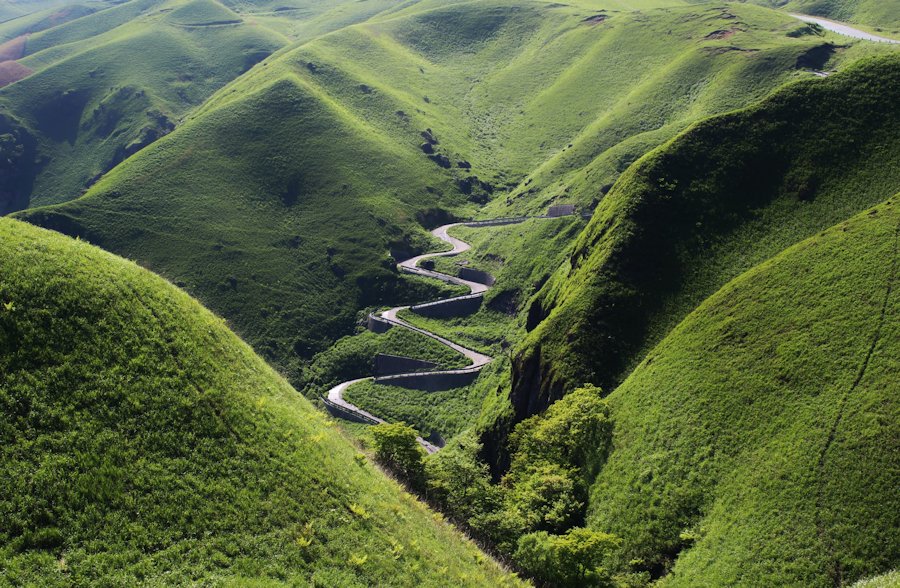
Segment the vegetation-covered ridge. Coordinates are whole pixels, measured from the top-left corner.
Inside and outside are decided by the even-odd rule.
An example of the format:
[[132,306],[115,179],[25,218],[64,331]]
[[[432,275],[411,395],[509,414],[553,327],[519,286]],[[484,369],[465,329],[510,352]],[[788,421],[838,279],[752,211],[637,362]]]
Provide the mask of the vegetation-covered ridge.
[[750,586],[769,585],[840,586],[896,568],[900,562],[900,517],[897,426],[900,405],[896,392],[900,353],[900,250],[900,200],[897,196],[797,245],[734,280],[704,302],[662,341],[608,399],[613,427],[612,448],[591,489],[588,525],[621,537],[620,562],[656,576],[669,572],[661,584],[668,587],[707,585]]
[[[124,2],[90,2],[50,8],[0,24],[0,136],[9,133],[14,140],[0,142],[0,213],[76,199],[114,166],[172,130],[193,110],[218,90],[278,50],[366,19],[396,5],[392,0],[316,2],[312,0],[287,0],[274,6],[261,2],[202,0],[128,0]],[[19,150],[14,166],[3,165],[6,154]],[[25,9],[62,3],[27,1]]]
[[137,266],[86,244],[14,220],[0,220],[0,499],[0,583],[57,586],[111,584],[233,584],[367,586],[503,585],[514,581],[461,536],[365,461],[324,417],[225,327],[224,323],[176,288]]
[[811,75],[800,58],[813,51],[815,66],[830,68],[872,49],[854,43],[838,50],[818,50],[828,42],[815,35],[788,36],[802,24],[778,12],[750,5],[696,5],[654,0],[619,2],[602,12],[590,1],[565,6],[543,1],[493,0],[473,3],[422,2],[400,5],[368,20],[291,47],[262,61],[187,114],[185,122],[164,138],[125,160],[74,202],[25,212],[21,218],[83,238],[141,263],[182,286],[222,316],[267,359],[278,364],[298,387],[304,387],[303,363],[352,330],[361,308],[434,298],[437,292],[412,287],[395,273],[388,252],[406,256],[429,246],[426,228],[475,213],[488,201],[487,216],[542,212],[551,201],[574,201],[589,207],[634,159],[701,117],[739,107],[791,79]]
[[895,193],[900,185],[900,144],[895,130],[900,126],[900,54],[866,60],[829,79],[792,84],[754,107],[704,121],[643,158],[624,175],[599,206],[568,260],[530,303],[528,322],[530,333],[514,364],[512,402],[518,417],[536,412],[577,384],[589,380],[610,389],[690,311],[729,280],[797,242]]

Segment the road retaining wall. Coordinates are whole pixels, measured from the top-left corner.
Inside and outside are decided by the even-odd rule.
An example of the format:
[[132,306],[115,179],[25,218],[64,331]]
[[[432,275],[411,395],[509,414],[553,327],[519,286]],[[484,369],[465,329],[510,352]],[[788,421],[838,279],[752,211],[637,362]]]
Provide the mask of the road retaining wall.
[[374,359],[374,374],[376,377],[420,371],[432,370],[438,366],[435,362],[428,361],[409,357],[378,353]]
[[379,384],[395,386],[412,389],[434,392],[465,386],[472,383],[478,376],[479,370],[459,370],[446,372],[432,372],[416,374],[406,374],[375,378],[375,382]]
[[460,278],[465,280],[483,284],[491,287],[496,281],[494,277],[488,273],[483,271],[471,268],[461,267],[458,274]]
[[411,311],[422,316],[434,318],[444,318],[470,315],[478,311],[483,301],[483,294],[477,294],[464,296],[422,304],[410,307]]

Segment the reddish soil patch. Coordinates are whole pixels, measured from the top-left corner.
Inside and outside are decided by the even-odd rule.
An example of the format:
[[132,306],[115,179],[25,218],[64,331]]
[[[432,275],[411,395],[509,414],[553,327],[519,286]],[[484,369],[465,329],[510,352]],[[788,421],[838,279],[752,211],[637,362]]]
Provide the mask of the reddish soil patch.
[[19,59],[24,56],[26,43],[28,35],[22,35],[12,39],[0,45],[0,62],[2,62]]
[[14,61],[5,61],[0,63],[0,88],[8,85],[24,78],[31,74],[33,70]]
[[726,30],[716,30],[704,37],[705,40],[720,40],[727,39],[731,37],[736,33],[736,29],[728,29]]

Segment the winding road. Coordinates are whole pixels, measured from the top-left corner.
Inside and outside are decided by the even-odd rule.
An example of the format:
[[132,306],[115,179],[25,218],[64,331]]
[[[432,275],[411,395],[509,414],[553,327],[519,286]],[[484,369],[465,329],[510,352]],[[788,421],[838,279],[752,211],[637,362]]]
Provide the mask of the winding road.
[[804,22],[816,24],[827,30],[849,37],[876,42],[880,42],[894,44],[900,44],[900,41],[879,36],[862,31],[840,22],[818,17],[795,13],[788,13],[793,17]]
[[[470,290],[470,294],[444,299],[437,303],[442,303],[473,296],[481,296],[490,287],[481,283],[465,280],[458,277],[418,267],[419,262],[430,258],[454,256],[471,249],[469,244],[448,234],[448,230],[466,223],[453,223],[438,227],[430,232],[437,238],[452,245],[452,249],[442,252],[423,254],[398,263],[398,267],[401,271],[441,280],[445,282],[465,286]],[[427,377],[437,373],[443,374],[476,372],[492,361],[491,357],[465,347],[429,331],[415,326],[397,317],[399,311],[409,309],[408,305],[391,308],[382,312],[375,318],[383,322],[411,330],[429,337],[460,353],[470,360],[470,365],[462,369],[399,374],[378,379],[389,384],[391,378]],[[373,376],[343,382],[330,389],[326,395],[327,403],[352,414],[361,420],[376,423],[384,423],[384,420],[356,406],[344,399],[343,394],[351,386],[360,382],[374,380]],[[437,452],[438,447],[419,437],[418,441],[428,453]],[[510,222],[522,222],[523,219]]]

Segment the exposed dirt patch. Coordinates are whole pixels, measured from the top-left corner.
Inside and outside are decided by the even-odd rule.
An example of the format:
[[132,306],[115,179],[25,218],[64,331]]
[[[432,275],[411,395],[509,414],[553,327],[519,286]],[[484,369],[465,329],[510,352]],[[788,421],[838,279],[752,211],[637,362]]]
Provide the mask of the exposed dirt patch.
[[24,78],[31,74],[33,70],[14,61],[7,61],[0,63],[0,88],[15,82]]
[[706,52],[712,55],[717,55],[726,53],[731,52],[740,52],[750,54],[759,52],[759,49],[750,49],[733,46],[727,46],[723,47],[707,47],[703,48]]
[[594,26],[598,25],[602,23],[608,19],[608,16],[604,14],[598,14],[586,18],[582,20],[582,23],[587,25]]
[[26,43],[28,35],[26,34],[10,40],[0,45],[0,62],[2,62],[21,59],[24,56]]
[[737,32],[736,29],[720,29],[712,32],[704,37],[705,40],[722,40],[727,39],[733,36]]

